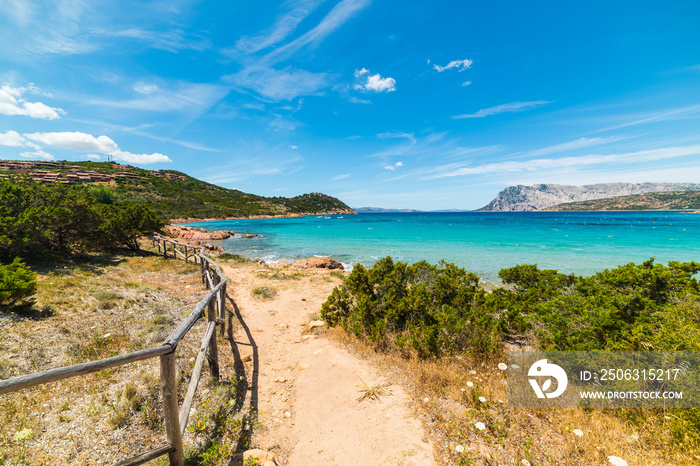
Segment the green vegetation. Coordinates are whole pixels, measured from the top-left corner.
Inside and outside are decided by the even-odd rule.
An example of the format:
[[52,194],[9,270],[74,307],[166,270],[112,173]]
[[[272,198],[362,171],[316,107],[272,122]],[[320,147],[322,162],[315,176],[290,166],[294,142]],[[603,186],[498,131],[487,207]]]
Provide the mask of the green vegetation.
[[[146,207],[120,204],[101,204],[87,188],[60,184],[39,184],[27,178],[12,178],[0,180],[0,261],[7,263],[14,257],[34,258],[67,256],[74,252],[119,247],[138,250],[137,237],[159,230],[165,223]],[[101,197],[110,196],[103,191]]]
[[15,258],[13,262],[7,265],[0,264],[0,310],[4,307],[10,307],[32,296],[36,291],[36,279],[35,275],[19,258]]
[[[243,217],[258,215],[312,214],[317,213],[350,210],[347,205],[335,198],[319,193],[305,194],[291,198],[277,197],[269,198],[246,193],[236,189],[228,189],[198,180],[178,171],[164,170],[164,174],[172,179],[154,175],[151,171],[130,166],[127,172],[132,178],[116,178],[110,194],[103,192],[103,188],[98,186],[91,189],[98,201],[105,204],[124,203],[144,206],[163,218],[210,218]],[[71,166],[94,171],[101,174],[113,175],[124,171],[115,164],[108,162],[70,162]],[[42,167],[42,169],[66,173],[70,170],[67,165],[62,167]]]
[[648,210],[700,210],[700,191],[681,191],[677,192],[658,192],[616,197],[594,200],[564,203],[544,210],[563,211],[596,211],[619,210],[625,211]]

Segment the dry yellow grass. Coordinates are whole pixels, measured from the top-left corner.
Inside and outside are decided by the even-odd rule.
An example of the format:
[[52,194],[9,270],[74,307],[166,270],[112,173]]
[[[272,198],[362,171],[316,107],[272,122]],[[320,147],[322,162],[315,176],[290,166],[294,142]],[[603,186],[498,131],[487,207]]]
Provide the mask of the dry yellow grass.
[[[532,465],[609,465],[608,456],[622,457],[630,466],[669,465],[685,466],[700,464],[700,453],[696,449],[674,446],[669,428],[656,416],[649,416],[645,422],[626,422],[619,412],[603,410],[565,409],[551,410],[517,409],[508,407],[507,371],[498,370],[498,363],[507,361],[476,362],[460,359],[430,361],[403,358],[397,355],[377,352],[372,344],[359,339],[339,328],[329,329],[329,335],[358,354],[381,366],[392,374],[392,378],[410,391],[415,401],[416,412],[422,419],[437,450],[436,458],[444,465],[521,465],[525,459]],[[632,412],[642,420],[645,416],[645,411]]]
[[[193,308],[205,293],[200,278],[198,265],[151,256],[107,256],[84,262],[40,270],[35,315],[0,314],[0,378],[7,378],[52,368],[108,357],[158,345]],[[159,383],[159,366],[156,358],[11,393],[0,396],[0,464],[13,464],[24,455],[24,464],[108,464],[165,444]],[[180,390],[185,392],[204,324],[200,322],[178,347],[177,360]],[[221,357],[222,380],[236,379],[230,358]],[[211,379],[205,373],[200,384],[196,406],[202,408],[201,392],[209,387]],[[189,434],[185,437],[187,446],[194,449],[202,438]],[[226,349],[228,342],[220,339],[219,347]],[[217,400],[225,405],[229,398]],[[203,417],[195,414],[194,419],[199,420]]]

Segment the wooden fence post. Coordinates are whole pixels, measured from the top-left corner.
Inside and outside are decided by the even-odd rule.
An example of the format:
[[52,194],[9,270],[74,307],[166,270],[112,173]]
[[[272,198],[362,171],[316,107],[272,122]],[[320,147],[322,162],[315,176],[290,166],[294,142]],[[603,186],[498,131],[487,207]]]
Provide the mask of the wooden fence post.
[[[211,375],[214,379],[219,380],[218,350],[216,332],[215,330],[210,342],[207,355]],[[212,297],[208,304],[208,322],[216,322],[216,315],[215,302],[214,300],[215,296]]]
[[179,422],[179,414],[177,392],[175,353],[170,353],[160,357],[160,369],[161,385],[164,408],[164,416],[167,438],[174,451],[169,453],[170,466],[184,466],[184,455],[182,437]]
[[220,332],[220,334],[223,338],[225,334],[226,320],[226,302],[227,290],[227,281],[222,287],[219,292],[220,301],[219,302],[220,306],[219,311],[219,317],[222,322]]

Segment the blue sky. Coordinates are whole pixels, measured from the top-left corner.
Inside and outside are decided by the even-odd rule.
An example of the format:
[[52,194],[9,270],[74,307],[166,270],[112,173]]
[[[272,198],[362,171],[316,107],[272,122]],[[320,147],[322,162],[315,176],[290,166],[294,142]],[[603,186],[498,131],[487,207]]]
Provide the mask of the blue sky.
[[105,160],[109,157],[149,169],[175,169],[219,185],[268,196],[292,196],[316,190],[336,196],[352,206],[430,209],[469,209],[482,207],[507,185],[540,183],[581,184],[618,181],[700,182],[700,3],[696,1],[535,2],[330,0],[232,2],[228,1],[150,1],[6,0],[0,3],[0,157],[7,159]]

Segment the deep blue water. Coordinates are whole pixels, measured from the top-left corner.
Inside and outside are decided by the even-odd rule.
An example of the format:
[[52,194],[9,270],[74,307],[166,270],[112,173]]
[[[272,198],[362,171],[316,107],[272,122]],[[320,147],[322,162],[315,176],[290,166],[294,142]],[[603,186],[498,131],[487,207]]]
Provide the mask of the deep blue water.
[[657,262],[700,260],[700,215],[674,212],[502,212],[493,213],[470,212],[466,213],[397,213],[222,221],[186,224],[211,230],[232,230],[237,232],[263,234],[262,238],[248,239],[232,238],[219,243],[229,252],[267,261],[290,260],[312,256],[329,256],[348,265],[359,263],[370,265],[387,254],[400,261],[415,262],[423,259],[435,264],[443,259],[475,272],[486,281],[496,281],[499,269],[519,264],[536,263],[542,268],[556,269],[566,273],[587,275],[628,262],[642,262],[655,255]]

